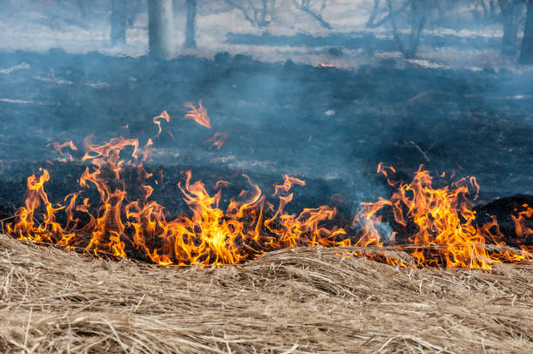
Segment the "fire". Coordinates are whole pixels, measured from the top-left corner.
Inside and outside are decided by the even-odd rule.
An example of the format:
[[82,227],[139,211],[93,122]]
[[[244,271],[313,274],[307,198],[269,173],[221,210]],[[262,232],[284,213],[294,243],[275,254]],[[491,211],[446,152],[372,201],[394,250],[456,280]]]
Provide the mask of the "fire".
[[212,144],[209,149],[211,149],[214,147],[216,147],[218,151],[226,142],[229,137],[229,134],[225,132],[217,132],[210,138],[205,141],[208,142],[212,143]]
[[[428,171],[420,167],[411,183],[392,181],[389,175],[396,173],[393,167],[384,167],[381,163],[377,170],[388,177],[388,183],[397,189],[391,199],[382,199],[374,203],[363,203],[363,209],[353,221],[361,226],[360,237],[356,245],[364,247],[371,246],[383,247],[382,234],[378,231],[383,219],[381,213],[385,208],[392,209],[395,222],[405,229],[414,231],[408,239],[408,245],[398,248],[408,253],[421,265],[442,266],[452,268],[464,268],[491,269],[492,265],[504,261],[518,261],[527,259],[531,256],[527,252],[523,254],[504,252],[489,254],[486,245],[486,240],[496,238],[488,234],[488,230],[498,223],[479,227],[475,223],[476,216],[472,203],[468,197],[472,190],[479,193],[479,186],[474,178],[463,178],[443,188],[433,188],[433,180]],[[521,218],[515,219],[517,223],[517,232],[521,232],[519,226],[529,213],[520,213]]]
[[166,110],[165,110],[158,116],[153,118],[153,123],[157,125],[158,129],[158,133],[156,134],[156,138],[159,137],[162,131],[161,121],[164,120],[168,123],[170,123],[171,118]]
[[[100,145],[92,143],[92,136],[85,140],[85,154],[82,161],[90,164],[79,179],[80,189],[66,197],[63,204],[52,205],[45,191],[45,184],[51,179],[48,170],[42,170],[41,176],[32,176],[28,179],[25,205],[17,213],[17,222],[8,226],[8,233],[19,239],[52,243],[71,249],[80,249],[97,256],[107,254],[121,258],[133,255],[160,264],[174,264],[179,265],[202,264],[218,265],[238,263],[275,249],[300,245],[345,245],[350,243],[343,240],[344,230],[336,227],[329,229],[321,224],[335,217],[336,209],[327,207],[307,208],[298,214],[289,214],[283,210],[292,199],[292,194],[288,194],[294,185],[305,185],[303,181],[295,177],[284,176],[284,183],[275,187],[274,197],[279,197],[279,204],[275,212],[258,185],[254,184],[247,175],[243,175],[250,188],[241,192],[238,198],[232,199],[224,211],[220,205],[222,191],[227,182],[219,181],[215,186],[216,193],[210,194],[202,181],[192,182],[191,171],[186,172],[186,181],[178,186],[191,212],[169,220],[162,205],[150,199],[157,181],[142,165],[152,144],[151,140],[141,149],[138,140],[119,137]],[[131,173],[132,168],[137,173],[138,187],[135,193],[138,197],[132,201],[124,177],[124,173]],[[94,201],[84,195],[95,189],[100,198]],[[60,218],[67,221],[62,224],[56,221]],[[87,220],[83,225],[80,220]]]
[[[67,147],[74,151],[76,151],[78,150],[73,141],[66,141],[68,142],[61,143],[57,142],[53,142],[47,145],[47,147],[52,146],[55,152],[61,155],[62,156],[64,156],[63,149]],[[72,160],[72,156],[70,154],[70,156]]]
[[191,119],[193,120],[200,125],[205,127],[209,129],[211,129],[210,119],[209,118],[206,110],[203,106],[201,101],[199,101],[199,104],[197,109],[192,102],[186,102],[184,106],[190,110],[184,117],[184,119]]
[[[383,252],[374,252],[388,246],[408,254],[414,259],[413,265],[459,268],[491,269],[495,263],[524,261],[531,258],[532,247],[526,245],[533,232],[527,223],[533,216],[533,208],[526,204],[512,216],[517,234],[516,241],[522,250],[508,248],[492,250],[487,243],[505,247],[496,217],[486,225],[478,226],[472,200],[480,188],[474,178],[463,178],[443,188],[433,187],[433,177],[420,165],[411,183],[393,180],[396,170],[391,166],[379,165],[378,171],[386,176],[389,184],[396,190],[390,198],[362,204],[362,211],[354,218],[352,230],[337,225],[337,208],[328,206],[304,208],[299,213],[286,211],[294,198],[293,188],[306,186],[305,181],[295,176],[283,175],[283,183],[274,186],[273,194],[269,197],[246,175],[241,175],[249,186],[236,197],[222,204],[222,194],[228,186],[228,181],[217,181],[212,192],[202,181],[193,181],[191,170],[184,173],[185,179],[177,184],[189,212],[172,218],[163,205],[152,199],[152,194],[162,180],[162,175],[149,173],[142,164],[149,159],[153,142],[150,138],[143,147],[137,139],[115,138],[104,144],[94,144],[90,135],[84,140],[85,153],[81,160],[87,166],[79,179],[79,189],[66,196],[61,203],[53,204],[44,189],[51,176],[47,169],[42,169],[39,176],[28,177],[24,206],[17,211],[15,223],[7,225],[7,233],[20,240],[42,242],[79,250],[98,256],[109,255],[120,258],[131,257],[165,265],[218,265],[233,264],[253,259],[268,251],[297,246],[319,247],[359,246],[363,251],[350,251],[344,255],[364,256],[398,266],[407,266],[409,262]],[[209,128],[209,121],[201,104],[194,114],[199,114]],[[58,151],[67,146],[77,150],[72,142],[53,145]],[[392,228],[382,220],[387,212]],[[153,121],[159,123],[159,118],[167,120],[164,113]]]
[[[520,243],[525,244],[528,237],[533,237],[533,229],[527,226],[525,222],[533,217],[533,208],[526,204],[522,206],[525,210],[519,212],[517,216],[511,215],[516,228],[517,240]],[[521,249],[528,252],[533,252],[533,245],[522,245]]]

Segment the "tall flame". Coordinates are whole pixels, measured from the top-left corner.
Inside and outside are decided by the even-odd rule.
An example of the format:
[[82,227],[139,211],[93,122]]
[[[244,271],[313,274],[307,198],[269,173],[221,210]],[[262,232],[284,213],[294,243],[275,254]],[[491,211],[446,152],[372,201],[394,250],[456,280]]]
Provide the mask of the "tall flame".
[[[192,182],[191,171],[186,172],[186,181],[178,184],[191,213],[168,221],[163,206],[150,199],[154,188],[149,182],[154,176],[147,172],[138,160],[142,152],[143,160],[152,144],[150,140],[142,150],[136,139],[115,138],[102,145],[93,144],[89,136],[85,142],[86,154],[81,160],[90,164],[79,179],[80,190],[66,197],[64,205],[53,206],[49,200],[44,187],[51,177],[46,169],[40,177],[32,176],[28,179],[28,190],[25,204],[17,213],[17,222],[8,226],[8,233],[20,239],[51,243],[73,248],[80,248],[95,255],[108,254],[118,257],[126,257],[133,254],[156,263],[168,265],[211,264],[217,265],[238,263],[274,249],[299,245],[343,245],[350,244],[340,237],[346,233],[340,228],[329,229],[320,224],[335,217],[336,209],[327,207],[308,208],[297,214],[285,213],[284,208],[292,199],[292,194],[286,195],[294,184],[304,186],[305,182],[295,177],[284,176],[284,184],[275,187],[275,196],[279,197],[279,206],[274,213],[260,188],[244,175],[251,189],[242,191],[237,199],[232,199],[224,212],[219,206],[223,186],[228,183],[220,180],[216,185],[217,192],[212,196],[201,181]],[[123,176],[124,170],[135,166],[137,172],[140,197],[131,202]],[[99,200],[95,203],[81,197],[92,189],[97,189]],[[67,222],[63,225],[56,221],[59,213],[65,213]],[[123,156],[127,148],[131,150],[129,160]],[[38,214],[42,217],[42,222],[36,222]],[[83,226],[79,223],[81,219],[86,220]]]
[[[70,249],[80,249],[97,256],[108,254],[119,258],[132,257],[166,265],[219,265],[239,263],[276,249],[299,246],[315,247],[319,245],[328,247],[349,246],[381,248],[392,245],[397,232],[408,233],[407,244],[397,244],[396,249],[410,254],[418,265],[464,268],[490,269],[496,263],[531,259],[532,246],[527,246],[527,240],[533,233],[527,222],[533,217],[533,208],[526,204],[512,216],[516,231],[516,243],[522,248],[490,251],[487,242],[504,247],[504,238],[495,217],[487,224],[478,227],[471,197],[478,194],[479,186],[474,178],[464,178],[442,188],[434,188],[431,174],[420,165],[411,183],[392,180],[396,170],[391,166],[379,165],[378,171],[386,176],[390,186],[396,190],[390,199],[381,199],[373,203],[363,203],[361,212],[354,218],[354,228],[357,232],[351,235],[342,227],[332,225],[338,212],[335,207],[324,206],[305,208],[300,213],[291,213],[286,210],[294,198],[293,187],[305,187],[305,181],[294,176],[283,175],[283,183],[274,186],[273,198],[277,199],[277,207],[273,205],[259,187],[246,175],[242,176],[249,186],[223,208],[221,204],[222,192],[229,182],[217,181],[212,194],[202,181],[192,181],[192,172],[186,171],[184,181],[177,184],[190,212],[171,219],[164,207],[150,198],[163,175],[155,176],[142,166],[149,159],[153,143],[151,139],[142,147],[137,139],[115,138],[104,144],[93,144],[91,135],[84,140],[85,154],[81,160],[88,165],[79,179],[79,190],[66,196],[62,203],[52,204],[45,190],[45,184],[51,179],[48,170],[42,169],[39,176],[28,177],[24,206],[17,211],[15,223],[7,225],[7,233],[21,240],[51,243]],[[384,235],[383,216],[388,209],[392,212],[395,231]],[[402,260],[358,251],[357,255],[365,255],[395,265],[406,265]],[[67,146],[75,146],[70,142],[65,144],[57,144],[58,151]],[[136,183],[129,183],[131,175],[137,176]],[[99,197],[94,199],[94,190]]]
[[[405,228],[414,229],[414,233],[408,239],[409,243],[407,247],[399,247],[413,256],[419,264],[424,265],[444,266],[451,268],[467,268],[490,269],[493,264],[505,261],[517,261],[527,259],[529,254],[503,253],[489,254],[486,247],[486,240],[491,238],[487,232],[493,225],[486,225],[480,228],[475,224],[476,214],[472,207],[472,203],[468,197],[472,188],[478,194],[480,188],[474,178],[463,178],[443,188],[436,188],[432,186],[433,179],[427,171],[421,165],[411,183],[397,182],[388,178],[388,183],[398,189],[390,199],[382,199],[374,203],[363,203],[363,209],[353,221],[361,226],[360,238],[356,245],[362,247],[373,245],[379,247],[383,247],[382,236],[378,230],[382,220],[382,216],[377,214],[387,207],[392,209],[395,222]],[[388,177],[395,172],[394,167],[379,165],[378,170]],[[520,223],[517,218],[517,230]],[[529,215],[525,212],[522,216]]]
[[522,205],[525,210],[519,212],[518,216],[512,215],[512,219],[515,225],[518,243],[522,243],[521,249],[527,252],[533,252],[533,245],[525,245],[528,238],[533,237],[533,229],[527,226],[525,222],[529,219],[532,219],[533,215],[533,208],[526,204]]

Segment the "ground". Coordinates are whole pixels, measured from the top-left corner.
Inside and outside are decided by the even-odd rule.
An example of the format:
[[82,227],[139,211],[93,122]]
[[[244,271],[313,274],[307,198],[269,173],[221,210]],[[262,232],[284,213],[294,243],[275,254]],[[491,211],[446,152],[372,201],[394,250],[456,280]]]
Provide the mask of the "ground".
[[103,261],[55,249],[25,245],[0,235],[1,306],[0,351],[96,353],[100,352],[189,353],[328,353],[337,352],[368,353],[411,352],[438,353],[485,352],[525,353],[533,349],[533,311],[530,305],[533,300],[533,268],[529,265],[500,265],[490,272],[462,270],[400,269],[366,259],[339,256],[350,249],[298,249],[278,251],[244,265],[203,269],[197,268],[181,269],[160,267],[126,261],[118,262]]
[[[268,31],[250,27],[238,13],[219,4],[200,8],[198,38],[199,48],[165,63],[143,56],[146,48],[146,18],[143,14],[129,31],[127,46],[109,48],[107,12],[98,10],[87,18],[73,16],[73,8],[59,14],[45,7],[28,7],[19,14],[1,13],[0,74],[0,219],[2,227],[22,204],[28,176],[45,166],[53,179],[45,186],[53,203],[77,189],[78,178],[87,165],[80,162],[84,138],[93,133],[97,143],[119,136],[140,139],[141,145],[154,138],[154,156],[146,168],[165,177],[152,196],[173,216],[188,211],[177,186],[187,169],[210,188],[221,178],[230,182],[222,197],[225,204],[247,186],[241,174],[246,172],[269,197],[284,174],[297,175],[308,183],[296,189],[289,211],[326,204],[339,207],[338,224],[347,227],[363,203],[390,196],[391,191],[384,178],[375,172],[379,162],[393,164],[407,182],[422,163],[435,177],[446,171],[446,178],[434,182],[440,187],[450,182],[449,176],[475,176],[482,189],[475,203],[480,221],[496,214],[504,231],[514,228],[510,213],[533,199],[533,71],[499,55],[500,30],[493,25],[452,31],[433,27],[426,30],[417,60],[403,60],[387,28],[364,29],[372,3],[357,7],[352,0],[338,1],[327,8],[323,18],[334,23],[332,31],[321,29],[307,17],[289,12],[276,18]],[[362,258],[342,257],[348,249],[296,249],[277,251],[245,264],[218,268],[165,268],[126,260],[114,262],[38,245],[27,245],[0,235],[0,352],[223,352],[306,353],[357,352],[526,352],[533,349],[532,268],[530,264],[500,264],[490,271],[397,268]],[[212,130],[183,119],[186,102],[203,103],[211,119]],[[79,148],[73,162],[61,162],[48,144],[72,140]],[[159,138],[152,119],[166,109],[172,118]],[[218,132],[228,134],[228,141],[218,151],[205,141]],[[182,29],[177,29],[176,40],[182,40]]]
[[[422,163],[435,175],[455,170],[458,176],[476,176],[481,187],[480,202],[487,202],[499,197],[533,193],[533,145],[529,142],[533,131],[533,102],[532,73],[488,70],[480,71],[427,68],[401,60],[386,60],[354,71],[315,67],[291,62],[272,64],[256,61],[252,57],[222,53],[211,60],[186,56],[165,63],[145,58],[122,58],[106,56],[98,53],[74,54],[54,50],[43,54],[20,52],[0,54],[4,66],[11,69],[0,75],[1,143],[0,159],[4,163],[1,173],[7,181],[15,181],[18,186],[9,189],[10,195],[3,195],[3,203],[19,203],[25,187],[24,179],[36,171],[36,166],[50,166],[43,161],[59,157],[47,143],[72,140],[81,148],[86,135],[95,134],[95,141],[102,142],[121,135],[130,138],[138,138],[143,145],[158,132],[151,119],[166,109],[173,120],[163,126],[164,132],[155,142],[154,165],[175,166],[176,171],[194,167],[209,167],[269,175],[271,180],[280,181],[283,174],[296,174],[305,179],[319,178],[326,182],[328,198],[339,192],[356,209],[359,202],[375,200],[378,196],[389,197],[382,180],[375,172],[379,162],[392,164],[408,176]],[[183,118],[187,101],[202,102],[210,116],[213,128],[209,130]],[[205,142],[216,132],[226,132],[230,137],[219,151]],[[222,174],[210,179],[229,178]]]

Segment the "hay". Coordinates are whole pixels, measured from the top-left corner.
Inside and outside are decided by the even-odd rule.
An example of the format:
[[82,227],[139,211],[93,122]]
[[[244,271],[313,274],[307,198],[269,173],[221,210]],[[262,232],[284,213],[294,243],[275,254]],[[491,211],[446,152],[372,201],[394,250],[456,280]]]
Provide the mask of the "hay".
[[500,265],[490,273],[477,271],[397,268],[362,258],[338,257],[339,249],[302,249],[277,251],[247,264],[217,268],[167,268],[125,261],[107,262],[56,249],[24,245],[5,236],[0,236],[0,352],[71,353],[279,353],[398,352],[413,353],[430,352],[453,353],[473,352],[486,353],[497,352],[516,353],[533,352],[533,265]]

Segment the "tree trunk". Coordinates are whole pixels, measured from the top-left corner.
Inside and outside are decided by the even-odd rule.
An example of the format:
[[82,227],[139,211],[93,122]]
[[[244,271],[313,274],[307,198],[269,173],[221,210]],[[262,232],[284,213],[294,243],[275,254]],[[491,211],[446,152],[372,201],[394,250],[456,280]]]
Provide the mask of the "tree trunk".
[[390,17],[394,37],[400,51],[406,59],[411,59],[416,57],[416,53],[419,45],[421,36],[423,32],[426,21],[426,7],[424,7],[423,0],[414,0],[410,2],[410,21],[411,33],[405,46],[399,32],[396,20],[395,13],[392,3],[392,0],[387,0],[389,11],[389,19]]
[[197,4],[197,0],[186,0],[187,19],[185,37],[186,37],[184,45],[185,48],[196,48],[197,44],[195,39],[196,35],[196,26]]
[[519,58],[520,63],[529,65],[533,64],[533,0],[529,0],[527,6],[527,14],[525,27],[520,59]]
[[501,12],[501,17],[503,24],[503,30],[504,32],[502,40],[502,55],[515,55],[517,51],[517,46],[518,28],[519,20],[522,8],[520,2],[515,0],[501,0],[499,1]]
[[122,44],[126,42],[127,17],[126,10],[126,0],[112,0],[111,27],[111,44],[114,46],[118,44]]
[[150,55],[156,58],[166,60],[171,59],[174,53],[173,42],[173,19],[172,0],[149,0],[149,49]]

